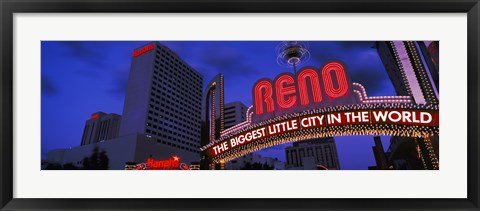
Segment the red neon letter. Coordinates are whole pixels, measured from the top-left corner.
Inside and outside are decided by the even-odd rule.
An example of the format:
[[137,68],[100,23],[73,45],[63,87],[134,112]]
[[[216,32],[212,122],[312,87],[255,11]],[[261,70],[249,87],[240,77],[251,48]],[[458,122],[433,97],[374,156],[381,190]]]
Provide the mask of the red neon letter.
[[[263,103],[265,103],[267,108],[267,112],[271,112],[274,111],[274,102],[272,98],[272,94],[273,92],[271,82],[264,80],[258,82],[255,86],[254,93],[255,106],[256,114],[258,115],[263,114]],[[262,97],[262,89],[265,90],[265,93]]]
[[311,69],[306,69],[301,71],[298,75],[298,82],[300,97],[301,105],[306,105],[310,103],[306,81],[307,76],[310,80],[310,83],[312,91],[313,99],[314,102],[317,103],[322,101],[322,96],[319,79],[318,74],[315,70]]
[[[324,83],[325,89],[326,94],[330,97],[333,98],[337,98],[343,96],[347,93],[349,88],[348,85],[345,72],[343,65],[337,62],[330,62],[325,65],[322,70],[322,75]],[[336,76],[338,86],[336,89],[334,86],[332,78],[331,71],[334,71]]]
[[[275,85],[276,94],[277,100],[278,105],[283,108],[289,108],[293,106],[296,102],[296,97],[295,92],[296,94],[296,89],[294,84],[295,82],[293,78],[289,75],[282,75],[276,80]],[[286,95],[291,95],[289,96],[285,99]]]
[[154,49],[154,44],[150,44],[146,46],[139,50],[137,50],[133,52],[133,56],[136,57],[142,55],[144,53]]

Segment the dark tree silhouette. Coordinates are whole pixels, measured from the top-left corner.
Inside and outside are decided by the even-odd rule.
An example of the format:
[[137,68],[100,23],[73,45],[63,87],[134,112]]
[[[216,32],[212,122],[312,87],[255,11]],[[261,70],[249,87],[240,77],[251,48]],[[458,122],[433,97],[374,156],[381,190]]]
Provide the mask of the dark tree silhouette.
[[82,161],[83,165],[83,169],[92,169],[91,165],[90,164],[89,158],[88,157],[84,157],[84,159]]
[[99,159],[99,169],[109,169],[109,159],[106,153],[107,152],[103,150],[100,152]]
[[95,147],[92,152],[92,153],[89,157],[85,157],[83,160],[83,169],[88,170],[105,170],[109,169],[109,159],[107,155],[105,150],[100,151],[99,147]]
[[60,164],[56,163],[50,163],[52,164],[48,164],[45,168],[45,170],[62,170],[62,166]]
[[63,165],[63,170],[78,170],[79,168],[72,163],[67,163]]

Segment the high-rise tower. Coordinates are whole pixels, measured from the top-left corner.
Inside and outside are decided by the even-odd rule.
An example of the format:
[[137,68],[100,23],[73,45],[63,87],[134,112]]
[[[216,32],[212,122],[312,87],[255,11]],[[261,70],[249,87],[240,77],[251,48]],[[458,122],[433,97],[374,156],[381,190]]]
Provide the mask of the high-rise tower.
[[296,170],[307,169],[323,169],[340,170],[340,165],[337,151],[335,141],[333,137],[322,138],[310,139],[294,142],[292,146],[285,148],[286,158],[286,169]]
[[[439,104],[438,67],[428,63],[436,60],[438,64],[438,59],[432,58],[432,54],[421,48],[426,44],[421,41],[380,41],[375,44],[380,57],[391,80],[397,95],[406,95],[411,96],[416,104]],[[438,141],[438,137],[413,138],[401,137],[398,142],[411,142],[415,143],[419,157],[423,163],[424,169],[439,169],[438,158],[438,150],[434,149],[432,140]],[[435,49],[438,56],[438,48]]]
[[132,134],[144,134],[162,146],[174,148],[183,153],[193,154],[197,154],[199,159],[199,153],[201,130],[201,100],[202,94],[203,76],[196,71],[172,51],[165,46],[157,42],[151,42],[133,51],[133,55],[125,98],[122,122],[120,130],[120,136]]
[[[219,138],[221,133],[224,129],[224,79],[222,74],[217,74],[207,85],[203,93],[202,102],[202,116],[201,118],[202,126],[201,145],[202,147],[214,141]],[[207,155],[201,155],[201,169],[213,169],[218,168],[210,160]]]
[[86,122],[81,142],[81,146],[115,138],[118,136],[121,120],[121,116],[113,113],[107,114],[103,112],[97,112],[92,114]]
[[438,104],[438,83],[434,83],[438,80],[438,74],[434,75],[431,74],[428,68],[428,64],[425,62],[425,58],[430,56],[422,53],[420,46],[419,42],[411,41],[383,41],[379,42],[376,42],[376,48],[395,89],[397,95],[406,96],[404,95],[412,96],[416,104]]
[[245,121],[246,121],[246,117],[247,107],[242,103],[238,101],[234,102],[233,102],[225,104],[224,109],[224,129],[226,129]]

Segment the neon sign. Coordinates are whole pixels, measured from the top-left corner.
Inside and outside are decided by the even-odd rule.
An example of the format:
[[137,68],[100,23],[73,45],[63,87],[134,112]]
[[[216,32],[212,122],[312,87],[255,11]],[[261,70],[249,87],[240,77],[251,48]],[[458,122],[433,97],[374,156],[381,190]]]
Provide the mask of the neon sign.
[[[215,157],[230,150],[247,145],[255,145],[255,142],[264,140],[273,137],[286,136],[283,134],[289,134],[293,136],[297,134],[310,134],[309,130],[313,132],[322,131],[328,131],[341,134],[343,127],[350,131],[347,133],[356,133],[361,134],[361,131],[376,130],[383,127],[386,132],[390,130],[394,131],[397,126],[402,127],[406,133],[416,134],[420,137],[438,132],[439,118],[438,110],[428,109],[409,109],[401,108],[379,109],[354,109],[350,110],[344,108],[343,111],[331,112],[320,112],[313,114],[298,115],[289,119],[281,118],[277,121],[271,121],[267,124],[260,124],[260,126],[254,127],[224,139],[206,149],[207,153],[210,157]],[[329,136],[333,135],[325,132],[325,135]]]
[[182,170],[190,170],[190,168],[187,164],[183,163],[181,163],[179,167],[181,171]]
[[136,57],[141,55],[149,51],[154,49],[154,44],[152,44],[154,43],[150,44],[138,50],[135,50],[133,53],[133,57]]
[[339,62],[329,62],[323,66],[322,70],[317,70],[313,68],[305,68],[299,72],[296,76],[290,73],[285,73],[281,74],[273,81],[266,79],[261,79],[254,85],[253,92],[253,99],[256,116],[271,113],[277,110],[283,110],[290,109],[311,104],[318,104],[326,100],[331,101],[335,99],[345,97],[349,95],[349,81],[344,66]]
[[307,67],[299,71],[296,75],[289,73],[282,73],[273,80],[267,79],[260,79],[254,85],[252,91],[253,105],[247,111],[247,117],[246,121],[220,132],[220,137],[201,147],[201,151],[215,163],[226,162],[252,152],[269,147],[298,140],[349,135],[382,135],[427,138],[439,134],[439,111],[438,104],[415,104],[411,96],[368,96],[362,84],[351,82],[345,66],[339,62],[329,62],[318,69]]
[[155,160],[152,158],[148,158],[147,163],[147,168],[153,170],[166,170],[171,169],[169,170],[177,169],[179,168],[180,160],[181,159],[177,156],[173,156],[171,159],[165,160]]
[[196,167],[188,166],[188,165],[184,163],[180,163],[180,157],[179,157],[175,155],[170,158],[171,159],[165,160],[155,160],[152,158],[148,158],[146,163],[140,163],[135,165],[135,163],[127,162],[125,166],[126,171],[127,170],[134,170],[132,169],[139,170],[198,170],[194,168]]
[[91,115],[91,119],[95,119],[99,117],[99,114],[98,113],[96,114]]

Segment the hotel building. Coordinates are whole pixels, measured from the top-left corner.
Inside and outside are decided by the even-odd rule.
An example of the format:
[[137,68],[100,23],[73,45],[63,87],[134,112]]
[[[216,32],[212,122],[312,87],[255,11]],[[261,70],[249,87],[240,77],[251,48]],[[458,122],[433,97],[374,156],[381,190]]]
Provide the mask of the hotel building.
[[294,142],[292,147],[285,147],[286,159],[285,169],[290,170],[312,170],[320,168],[318,167],[326,168],[330,170],[340,170],[340,166],[338,158],[338,155],[334,139],[332,136],[327,138],[321,138],[311,139],[300,141]]
[[246,117],[247,107],[242,103],[238,101],[234,102],[233,102],[225,104],[224,109],[224,129],[227,129],[242,122],[246,121]]
[[183,157],[189,157],[196,156],[199,158],[195,161],[200,161],[199,153],[201,130],[201,104],[203,76],[190,66],[171,50],[165,46],[157,42],[152,42],[139,48],[134,51],[130,71],[124,104],[122,124],[120,130],[120,136],[132,134],[144,134],[148,137],[154,139],[159,145],[158,147],[167,149],[172,148],[176,148],[183,152]]
[[113,113],[107,114],[103,112],[97,112],[92,114],[90,118],[86,121],[80,145],[82,146],[85,145],[95,143],[102,141],[109,140],[118,137],[119,130],[121,121],[121,116]]
[[86,123],[80,147],[52,150],[48,154],[48,161],[63,164],[70,163],[81,168],[83,158],[88,157],[96,147],[106,152],[110,162],[109,169],[123,170],[126,163],[145,163],[150,157],[156,160],[165,160],[177,155],[181,162],[187,164],[200,161],[201,119],[202,94],[203,76],[197,72],[167,47],[157,42],[151,42],[134,50],[133,52],[122,116],[100,112],[94,113]]

